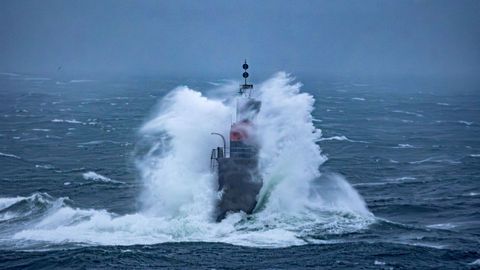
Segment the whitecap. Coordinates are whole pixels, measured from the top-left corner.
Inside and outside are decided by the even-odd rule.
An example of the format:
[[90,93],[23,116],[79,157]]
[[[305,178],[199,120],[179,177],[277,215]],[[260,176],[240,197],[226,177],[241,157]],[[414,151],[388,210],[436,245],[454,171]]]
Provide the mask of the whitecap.
[[35,194],[29,197],[21,197],[23,196],[12,197],[0,198],[0,209],[3,213],[0,214],[0,221],[4,221],[9,220],[13,218],[15,218],[22,214],[22,213],[5,210],[6,209],[15,204],[24,200],[34,200],[40,198],[37,196],[42,196],[38,193]]
[[406,111],[398,110],[393,110],[395,111],[391,111],[395,113],[400,113],[410,115],[414,115],[418,117],[424,117],[423,115],[419,113]]
[[29,81],[46,81],[51,80],[50,78],[40,77],[26,77],[28,78],[24,78],[24,80]]
[[315,141],[330,141],[334,140],[339,141],[345,141],[359,143],[369,143],[365,141],[350,140],[352,139],[346,138],[348,137],[341,135],[343,136],[335,136],[324,138],[320,138]]
[[92,171],[88,171],[90,172],[83,173],[83,178],[86,180],[90,180],[103,182],[108,183],[125,184],[125,183],[120,181],[114,180],[102,175]]
[[457,121],[457,122],[465,125],[468,126],[472,125],[474,122],[467,121],[461,120]]
[[355,183],[351,185],[354,186],[356,187],[359,186],[379,186],[391,184],[390,182],[364,182],[360,183]]
[[54,166],[49,164],[43,164],[39,165],[37,164],[36,163],[35,168],[50,169],[54,169]]
[[[0,156],[12,158],[19,159],[20,159],[22,158],[18,156],[13,154],[5,153],[0,152]],[[17,138],[20,139],[20,137],[14,137],[15,140]]]
[[450,104],[448,103],[436,103],[437,105],[444,106],[450,106]]
[[403,183],[417,179],[414,177],[404,176],[406,177],[390,178],[386,178],[387,182],[372,182],[356,183],[352,185],[354,186],[375,186],[390,185],[394,185]]
[[476,260],[471,263],[468,264],[470,265],[480,265],[480,259],[478,259]]
[[3,75],[12,77],[16,77],[20,76],[20,74],[7,72],[0,72],[0,75]]
[[470,154],[470,157],[480,157],[480,154]]
[[[2,210],[2,214],[0,216],[0,220],[7,220],[23,216],[26,216],[38,213],[45,210],[45,208],[55,209],[59,209],[64,205],[64,201],[69,198],[61,198],[54,200],[49,194],[45,193],[35,193],[30,196],[26,197],[19,196],[11,198],[0,198],[0,210]],[[12,211],[6,209],[18,203],[21,203],[26,201],[27,205],[27,209]]]
[[33,128],[32,131],[47,132],[51,131],[50,130],[50,129],[37,128]]
[[94,82],[94,80],[84,79],[76,79],[68,81],[71,83],[83,83],[90,82]]
[[125,146],[132,144],[128,142],[121,142],[110,140],[93,140],[95,141],[90,141],[81,143],[77,143],[77,145],[81,147],[82,146],[97,145],[104,144],[108,143],[113,144]]
[[409,162],[409,164],[419,164],[431,162],[434,163],[440,163],[457,164],[462,164],[460,163],[462,162],[448,159],[437,159],[433,157],[430,157],[422,160]]
[[24,197],[16,196],[18,197],[7,197],[1,198],[0,196],[0,210],[2,210],[9,207],[14,204],[26,198]]
[[81,124],[83,123],[79,121],[74,119],[55,119],[51,120],[51,122],[58,123],[64,123],[77,124]]
[[317,140],[320,141],[328,141],[333,140],[344,141],[348,141],[352,142],[353,141],[347,138],[348,137],[341,135],[343,136],[336,136],[325,138],[321,138]]
[[392,148],[416,148],[415,146],[408,144],[398,144],[398,146]]
[[426,226],[429,228],[440,229],[447,230],[452,229],[458,226],[452,223],[440,223],[438,224],[433,224]]
[[365,101],[365,98],[355,97],[353,98],[352,99],[352,100],[363,101]]
[[417,179],[416,177],[406,176],[402,177],[394,178],[387,178],[387,180],[392,181],[397,181],[395,182],[409,180],[413,180]]
[[53,135],[45,135],[45,138],[58,139],[62,139],[62,137]]

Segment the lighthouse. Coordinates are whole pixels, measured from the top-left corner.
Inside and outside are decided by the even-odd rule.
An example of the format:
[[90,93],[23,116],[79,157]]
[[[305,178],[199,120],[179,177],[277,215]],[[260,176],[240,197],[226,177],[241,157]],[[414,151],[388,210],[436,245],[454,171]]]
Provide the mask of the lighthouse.
[[259,146],[256,139],[255,119],[261,108],[261,102],[252,97],[253,85],[246,82],[249,76],[248,69],[249,67],[246,60],[242,66],[244,70],[243,74],[244,82],[240,86],[236,100],[236,109],[235,122],[231,124],[229,136],[229,145],[227,145],[224,134],[213,132],[211,133],[222,138],[223,145],[212,150],[211,157],[211,166],[212,172],[217,176],[219,197],[216,206],[215,217],[218,222],[222,220],[228,213],[244,211],[247,215],[252,213],[257,203],[257,197],[262,185],[262,180],[258,168],[258,158]]

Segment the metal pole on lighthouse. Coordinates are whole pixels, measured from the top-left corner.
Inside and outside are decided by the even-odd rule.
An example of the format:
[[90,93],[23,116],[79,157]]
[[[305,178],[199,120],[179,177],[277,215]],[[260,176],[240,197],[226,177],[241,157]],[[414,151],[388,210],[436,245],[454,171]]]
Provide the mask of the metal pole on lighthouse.
[[246,58],[245,61],[242,67],[243,67],[244,71],[243,76],[245,80],[244,85],[247,85],[247,79],[249,75],[247,71],[248,67],[249,67],[247,63],[247,62]]

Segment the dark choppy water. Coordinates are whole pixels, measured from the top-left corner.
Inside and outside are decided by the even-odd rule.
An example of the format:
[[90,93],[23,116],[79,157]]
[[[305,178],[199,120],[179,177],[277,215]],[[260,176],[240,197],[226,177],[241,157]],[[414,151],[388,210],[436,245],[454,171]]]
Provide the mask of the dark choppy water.
[[143,184],[134,165],[134,149],[139,139],[137,132],[159,99],[178,84],[188,84],[194,88],[207,89],[212,87],[206,82],[135,80],[50,80],[25,76],[0,75],[0,268],[146,268],[161,267],[184,268],[296,268],[319,267],[346,268],[474,268],[480,266],[480,95],[475,87],[459,87],[414,83],[407,85],[393,83],[375,84],[360,84],[343,81],[305,82],[304,90],[315,96],[314,125],[322,130],[323,137],[318,143],[328,159],[321,167],[321,172],[341,173],[364,199],[374,219],[353,230],[344,228],[340,221],[329,222],[329,227],[308,228],[308,237],[283,238],[271,245],[248,244],[245,239],[261,237],[245,227],[235,227],[242,237],[224,240],[193,238],[192,242],[178,241],[189,227],[170,233],[171,240],[157,238],[165,228],[148,228],[160,223],[150,221],[130,222],[141,207],[138,203]]

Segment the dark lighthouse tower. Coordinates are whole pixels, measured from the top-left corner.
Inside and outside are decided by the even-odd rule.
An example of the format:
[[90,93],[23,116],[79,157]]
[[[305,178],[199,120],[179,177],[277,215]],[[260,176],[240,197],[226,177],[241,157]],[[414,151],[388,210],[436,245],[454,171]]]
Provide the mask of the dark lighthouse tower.
[[218,178],[218,189],[220,193],[220,197],[217,203],[216,220],[220,221],[230,212],[235,212],[242,211],[250,215],[255,208],[257,201],[257,196],[262,186],[262,181],[258,169],[258,145],[256,141],[254,120],[259,111],[262,103],[250,97],[254,86],[247,83],[248,74],[247,70],[249,66],[246,61],[243,65],[244,73],[243,72],[244,84],[240,85],[239,94],[237,97],[236,120],[231,126],[229,137],[229,147],[227,147],[225,138],[222,134],[216,133],[211,134],[222,136],[223,142],[223,147],[218,147],[212,150],[211,159],[211,166]]

